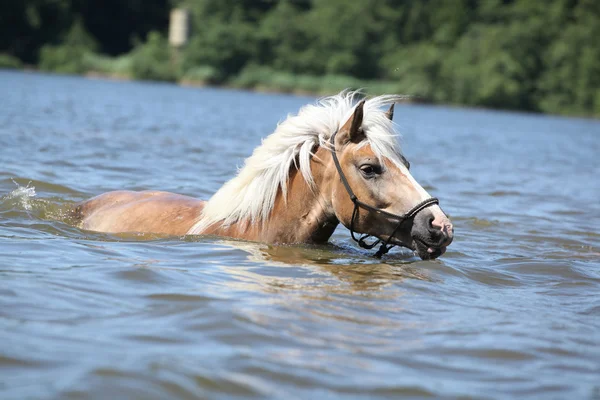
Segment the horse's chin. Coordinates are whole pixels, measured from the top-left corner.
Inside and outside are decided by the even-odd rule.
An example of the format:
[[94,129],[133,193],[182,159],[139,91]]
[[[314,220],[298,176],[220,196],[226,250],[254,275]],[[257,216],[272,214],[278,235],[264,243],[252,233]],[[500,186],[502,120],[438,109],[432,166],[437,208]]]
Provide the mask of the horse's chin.
[[418,239],[414,239],[412,244],[419,257],[423,260],[429,260],[437,258],[444,254],[446,250],[446,246],[438,247],[431,246],[422,241]]

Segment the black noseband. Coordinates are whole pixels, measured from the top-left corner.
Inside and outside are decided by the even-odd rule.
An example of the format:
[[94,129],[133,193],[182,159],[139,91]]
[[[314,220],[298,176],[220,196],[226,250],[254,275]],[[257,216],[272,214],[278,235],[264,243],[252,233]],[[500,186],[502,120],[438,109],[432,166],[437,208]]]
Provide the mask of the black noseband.
[[[331,137],[330,141],[331,145],[331,151],[335,166],[344,186],[350,197],[354,205],[350,226],[351,238],[356,241],[361,248],[370,249],[381,243],[379,250],[375,253],[375,257],[379,258],[388,252],[395,244],[389,245],[390,241],[404,222],[413,218],[422,210],[434,204],[439,204],[438,198],[429,198],[418,204],[406,213],[402,215],[393,214],[379,208],[374,207],[359,201],[350,186],[343,172],[336,153],[335,142],[336,131]],[[364,241],[372,235],[364,234],[358,238],[355,235],[354,226],[355,220],[358,215],[358,208],[361,208],[398,220],[398,223],[392,233],[384,243],[381,239],[377,239],[370,244]]]

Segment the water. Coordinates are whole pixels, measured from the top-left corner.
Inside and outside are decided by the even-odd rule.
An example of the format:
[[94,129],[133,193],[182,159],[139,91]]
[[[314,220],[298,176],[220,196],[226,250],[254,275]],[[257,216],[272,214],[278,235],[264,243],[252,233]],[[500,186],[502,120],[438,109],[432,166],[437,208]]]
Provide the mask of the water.
[[350,398],[443,397],[600,399],[600,121],[487,111],[404,105],[396,107],[396,118],[404,135],[403,144],[416,178],[436,197],[456,225],[456,239],[441,259],[423,262],[406,250],[394,251],[380,262],[355,246],[344,228],[337,229],[330,246],[276,246],[211,238],[175,238],[152,235],[113,235],[83,231],[70,225],[65,210],[69,204],[114,189],[161,189],[208,199],[283,117],[314,98],[190,88],[150,83],[117,82],[0,71],[0,389],[0,399],[35,399]]

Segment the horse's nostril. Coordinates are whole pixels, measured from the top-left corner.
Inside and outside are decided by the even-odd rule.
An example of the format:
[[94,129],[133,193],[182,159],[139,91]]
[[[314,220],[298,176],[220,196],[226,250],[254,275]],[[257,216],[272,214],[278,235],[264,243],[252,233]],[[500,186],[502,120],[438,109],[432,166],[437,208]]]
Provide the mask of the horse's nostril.
[[435,219],[432,215],[431,217],[429,217],[427,222],[427,226],[430,230],[435,229],[436,229],[433,224],[433,223]]

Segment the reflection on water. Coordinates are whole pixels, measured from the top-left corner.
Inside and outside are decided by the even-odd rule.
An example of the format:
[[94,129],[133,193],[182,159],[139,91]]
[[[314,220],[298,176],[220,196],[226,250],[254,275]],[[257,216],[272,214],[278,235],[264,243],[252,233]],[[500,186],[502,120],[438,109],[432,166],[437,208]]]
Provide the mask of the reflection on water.
[[74,228],[70,210],[75,202],[112,189],[162,189],[207,199],[229,177],[281,118],[314,99],[300,97],[219,90],[182,88],[163,84],[92,81],[79,78],[0,72],[0,84],[9,94],[0,100],[0,393],[0,399],[47,398],[317,398],[484,397],[591,398],[598,392],[600,308],[600,208],[597,179],[600,174],[600,125],[597,121],[437,107],[398,105],[396,115],[415,177],[438,198],[456,226],[456,240],[441,259],[423,262],[406,249],[395,249],[380,261],[354,245],[345,229],[339,228],[327,246],[277,246],[211,237],[169,237],[147,234],[103,234]]
[[304,246],[266,246],[261,252],[261,257],[257,257],[257,260],[268,261],[282,266],[289,265],[316,266],[320,270],[337,278],[334,290],[340,290],[339,281],[347,284],[350,293],[354,291],[373,290],[379,289],[383,285],[408,278],[426,280],[430,280],[428,274],[422,270],[413,267],[404,259],[413,260],[417,259],[413,255],[387,258],[383,261],[362,253],[352,258],[346,247],[331,246],[308,247]]

